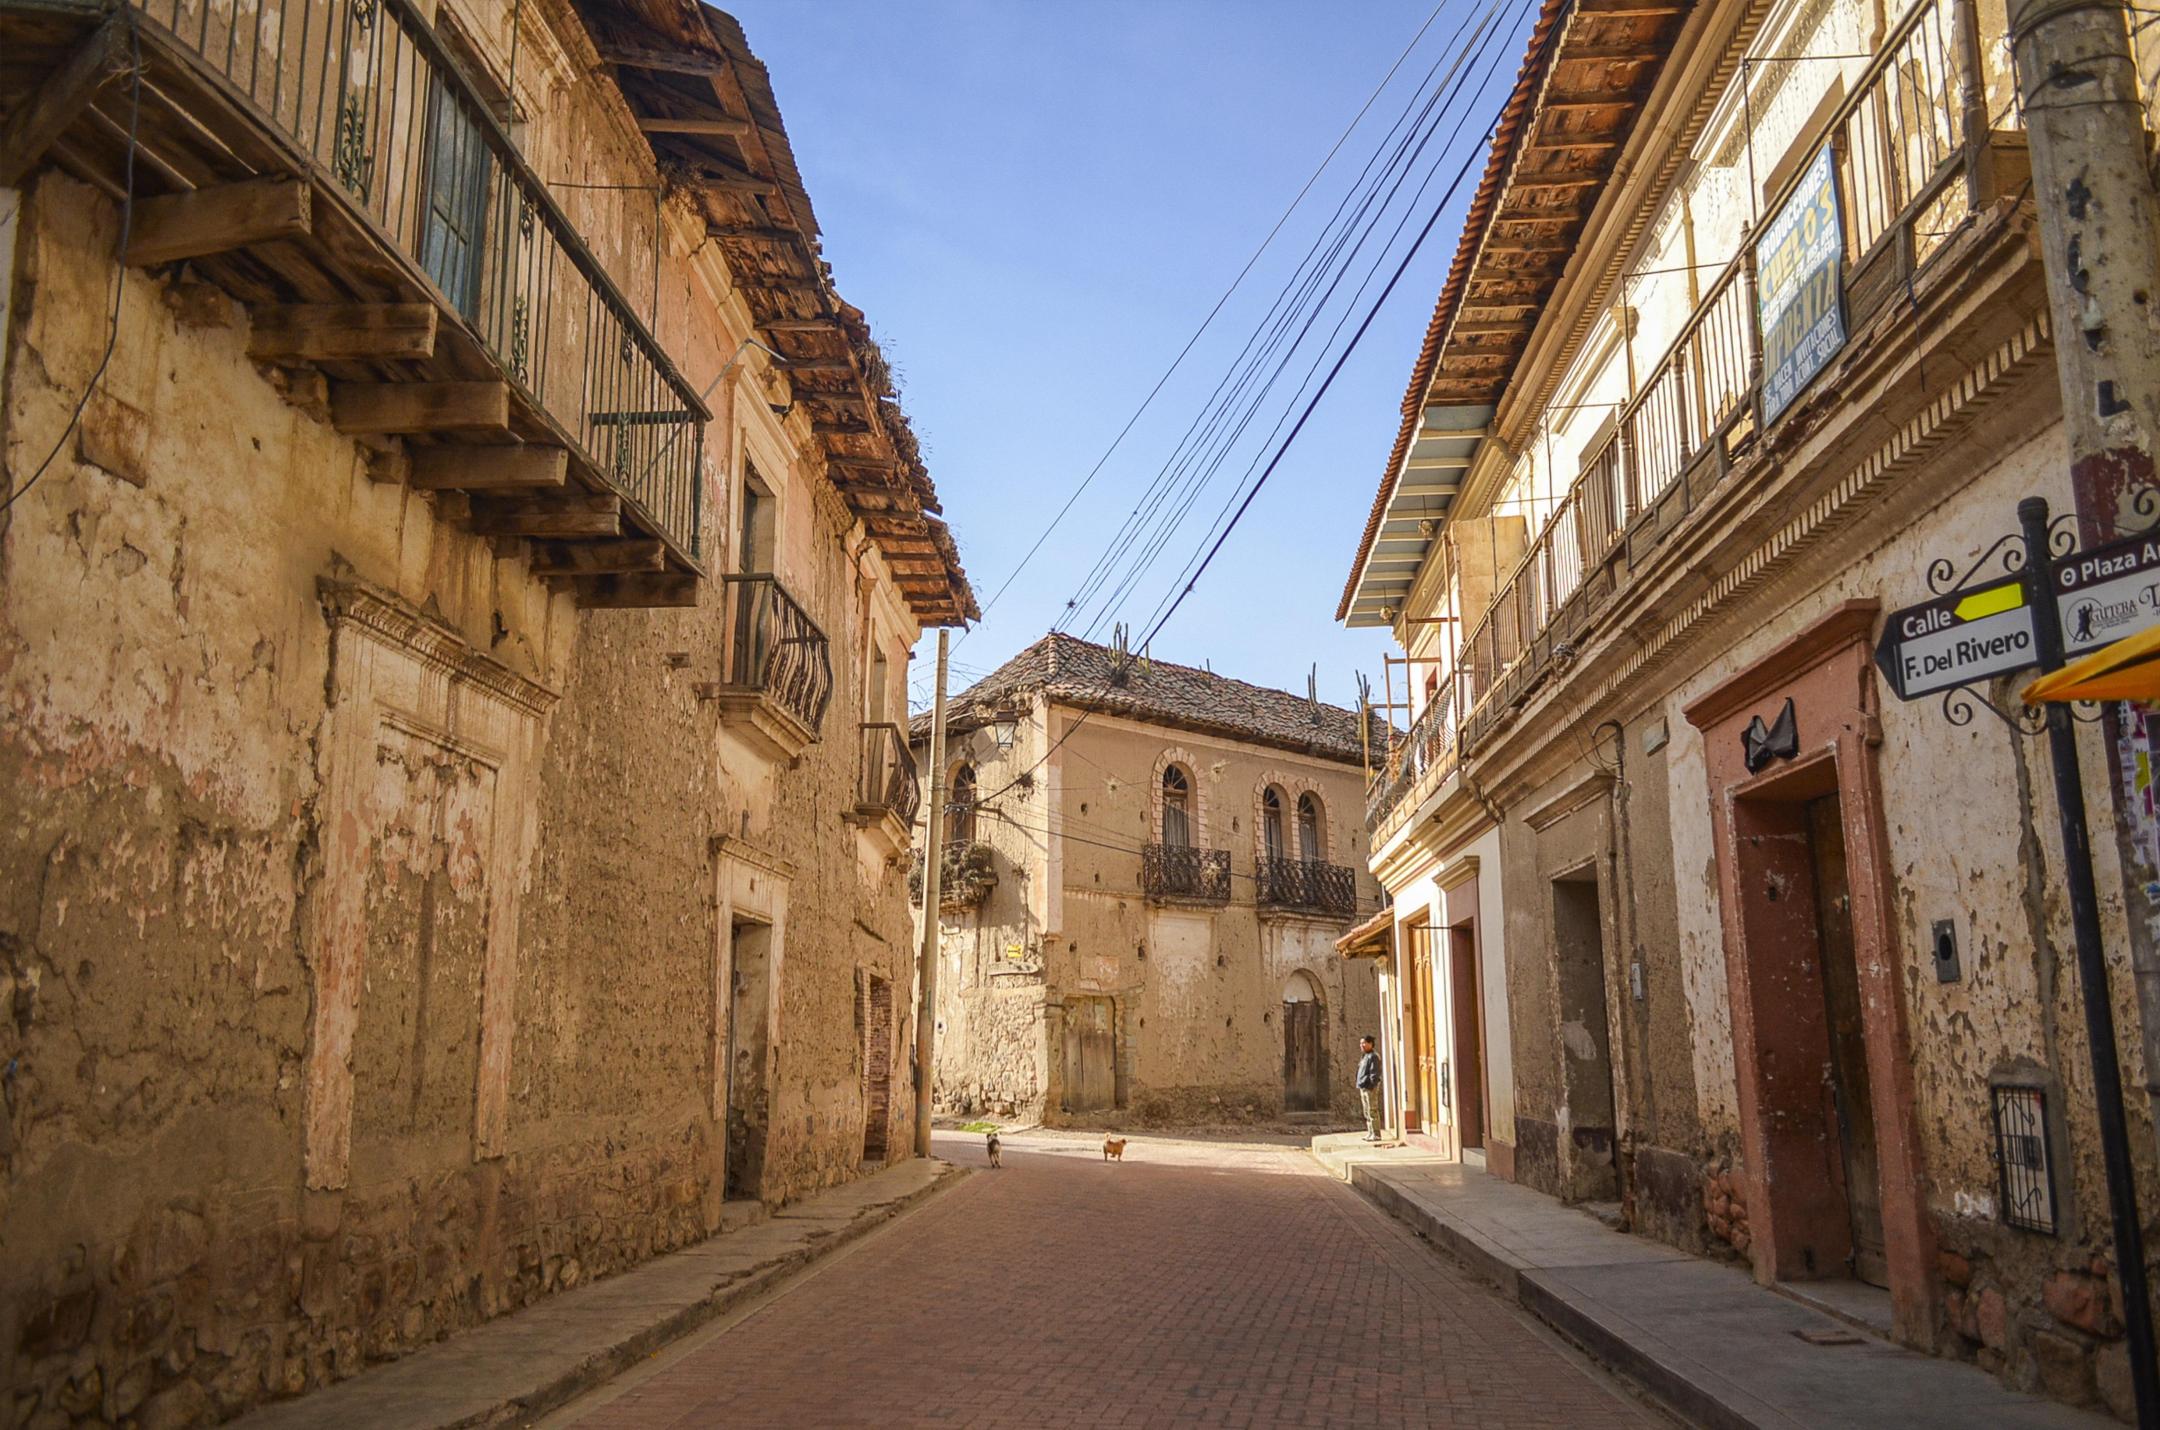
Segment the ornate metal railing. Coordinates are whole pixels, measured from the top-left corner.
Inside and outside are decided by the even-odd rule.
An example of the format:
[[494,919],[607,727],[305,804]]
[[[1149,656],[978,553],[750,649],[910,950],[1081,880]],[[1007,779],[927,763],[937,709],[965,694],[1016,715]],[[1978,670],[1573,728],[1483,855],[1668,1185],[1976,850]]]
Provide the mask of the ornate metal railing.
[[1149,843],[1142,847],[1142,891],[1148,897],[1227,903],[1230,895],[1229,851],[1186,846]]
[[815,735],[820,731],[833,684],[827,636],[771,573],[738,573],[724,576],[729,642],[724,688],[763,695],[777,704]]
[[699,558],[702,405],[523,156],[480,91],[409,0],[130,0],[149,25],[146,40],[186,53],[225,98],[288,143],[323,195],[337,194],[409,267],[408,277],[431,287],[445,313],[462,322],[510,383],[553,422],[611,488],[693,563]]
[[911,827],[920,804],[920,786],[916,764],[903,726],[889,722],[864,722],[860,728],[861,750],[856,804],[857,812],[889,814]]
[[[1612,561],[1632,523],[1668,498],[1691,504],[1696,475],[1751,441],[1758,418],[1762,358],[1752,242],[1745,240],[1618,414],[1614,432],[1591,452],[1575,480],[1464,636],[1457,663],[1469,681],[1457,715],[1466,719],[1505,684],[1512,699],[1516,668],[1526,654],[1551,650],[1558,639],[1544,639],[1576,593]],[[1920,0],[1897,23],[1814,144],[1831,144],[1838,163],[1846,243],[1844,282],[1849,301],[1862,274],[1911,273],[1981,200],[1973,147],[1990,141],[1975,125],[1982,57],[1969,29],[1959,28],[1956,0]],[[1802,179],[1796,173],[1763,210],[1778,213]],[[1375,827],[1394,804],[1383,789]]]
[[1276,858],[1261,858],[1256,869],[1256,903],[1262,907],[1294,910],[1348,918],[1356,912],[1356,881],[1351,868],[1322,862]]

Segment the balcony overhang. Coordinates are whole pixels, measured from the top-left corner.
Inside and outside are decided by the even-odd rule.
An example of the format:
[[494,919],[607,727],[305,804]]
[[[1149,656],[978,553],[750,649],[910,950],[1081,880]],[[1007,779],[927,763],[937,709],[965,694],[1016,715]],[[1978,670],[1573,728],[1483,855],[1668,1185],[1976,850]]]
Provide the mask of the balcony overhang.
[[1352,627],[1387,627],[1398,617],[1453,507],[1456,496],[1489,437],[1494,408],[1489,404],[1435,404],[1424,407],[1420,423],[1394,476],[1377,531],[1360,564],[1344,623]]
[[[171,0],[136,0],[118,9],[0,0],[0,42],[14,74],[42,74],[13,107],[28,118],[2,158],[13,183],[39,167],[55,167],[119,200],[134,182],[129,266],[187,265],[190,276],[227,292],[250,316],[249,358],[288,375],[295,400],[370,451],[370,475],[432,494],[438,518],[513,545],[540,576],[599,606],[695,605],[700,578],[699,477],[703,425],[711,416],[509,137],[475,85],[408,0],[325,0],[332,13],[309,12],[317,28],[337,23],[351,46],[304,44],[300,24],[276,25],[300,0],[270,0],[252,9],[254,33],[235,28],[232,15]],[[424,122],[458,127],[466,170],[447,200],[405,130]],[[429,194],[462,209],[472,234],[459,249],[431,225]]]

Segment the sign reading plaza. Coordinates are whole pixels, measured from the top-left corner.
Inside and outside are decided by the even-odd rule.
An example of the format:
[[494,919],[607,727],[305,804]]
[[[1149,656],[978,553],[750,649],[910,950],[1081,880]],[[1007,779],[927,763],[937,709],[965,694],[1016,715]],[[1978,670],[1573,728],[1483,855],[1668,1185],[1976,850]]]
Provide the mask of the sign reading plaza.
[[[1889,614],[1876,649],[1876,663],[1901,699],[1908,700],[2035,664],[2039,658],[2033,611],[2026,601],[2022,578],[2012,577],[1954,591]],[[2160,537],[2141,535],[2050,561],[2048,577],[2067,655],[2078,655],[2160,623]]]
[[1788,202],[1765,226],[1757,244],[1758,316],[1763,348],[1762,421],[1772,422],[1846,343],[1840,279],[1844,244],[1834,153],[1826,146],[1802,175]]

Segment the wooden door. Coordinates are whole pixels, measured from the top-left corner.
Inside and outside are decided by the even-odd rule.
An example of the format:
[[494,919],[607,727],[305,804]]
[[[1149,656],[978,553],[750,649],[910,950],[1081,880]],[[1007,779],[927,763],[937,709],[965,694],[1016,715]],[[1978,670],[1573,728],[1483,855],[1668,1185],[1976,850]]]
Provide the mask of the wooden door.
[[1853,939],[1840,802],[1834,794],[1810,802],[1807,812],[1817,905],[1822,977],[1830,1040],[1829,1112],[1835,1123],[1854,1249],[1853,1272],[1858,1279],[1880,1287],[1888,1285],[1878,1152],[1862,1018],[1862,1005]]
[[1448,929],[1454,1029],[1454,1114],[1459,1132],[1459,1146],[1465,1150],[1484,1147],[1485,1118],[1482,1055],[1482,1010],[1475,933],[1469,924]]
[[1284,1051],[1284,1100],[1286,1111],[1318,1111],[1327,1105],[1325,1061],[1323,1007],[1318,1001],[1308,1000],[1283,1003]]
[[1109,998],[1091,997],[1068,1000],[1064,1022],[1064,1108],[1071,1112],[1107,1109],[1115,1107],[1115,1068],[1114,1001]]
[[1431,1132],[1441,1119],[1441,1054],[1438,1034],[1433,957],[1433,929],[1428,923],[1409,927],[1411,955],[1408,974],[1410,1015],[1408,1087],[1405,1102],[1405,1130]]

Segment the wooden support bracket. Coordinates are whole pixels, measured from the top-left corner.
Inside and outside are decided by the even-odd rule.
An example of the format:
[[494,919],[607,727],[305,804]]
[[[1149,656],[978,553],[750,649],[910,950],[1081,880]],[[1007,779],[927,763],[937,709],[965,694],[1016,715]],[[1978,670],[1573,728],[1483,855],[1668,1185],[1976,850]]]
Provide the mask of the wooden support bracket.
[[483,496],[472,499],[472,528],[481,535],[547,538],[614,537],[620,534],[620,502],[613,494],[578,492]]
[[581,579],[577,583],[578,604],[587,608],[686,608],[698,605],[700,577],[685,573],[660,572],[654,573],[600,575]]
[[312,198],[309,184],[295,179],[261,178],[137,201],[126,262],[145,267],[309,235],[312,229]]
[[260,307],[251,312],[250,357],[280,363],[334,361],[417,360],[433,357],[437,332],[437,311],[431,303],[404,304],[301,304]]
[[128,70],[130,45],[124,25],[115,17],[106,21],[56,70],[19,103],[0,130],[0,188],[14,188],[59,137],[113,80]]
[[531,569],[535,576],[590,576],[608,574],[659,572],[665,568],[665,546],[660,540],[634,538],[583,542],[540,543],[535,545]]
[[456,430],[508,431],[510,389],[502,382],[470,382],[398,383],[343,382],[331,386],[331,407],[334,425],[347,434],[385,433],[423,433]]
[[569,455],[565,449],[522,445],[486,446],[442,445],[413,449],[411,485],[422,490],[491,491],[565,487]]
[[749,121],[730,116],[681,118],[651,115],[640,115],[637,122],[640,129],[647,134],[673,134],[691,136],[708,136],[743,137],[750,134],[754,127]]

